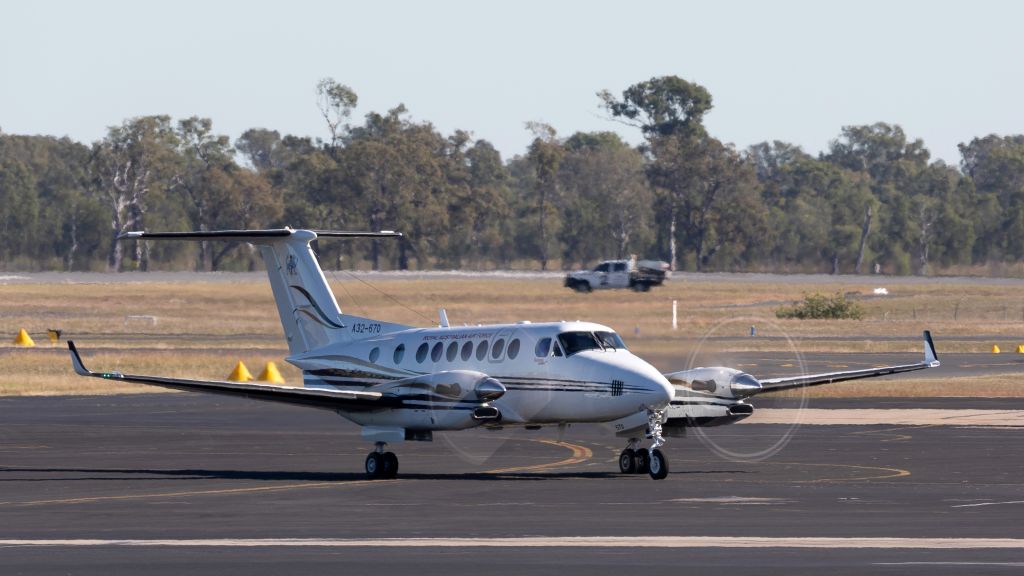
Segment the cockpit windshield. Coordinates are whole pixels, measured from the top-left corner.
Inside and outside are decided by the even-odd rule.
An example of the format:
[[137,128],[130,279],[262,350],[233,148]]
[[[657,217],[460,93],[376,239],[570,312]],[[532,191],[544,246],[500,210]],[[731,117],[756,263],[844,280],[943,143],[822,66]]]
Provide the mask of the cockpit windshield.
[[608,349],[626,349],[625,343],[617,333],[609,331],[603,331],[601,332],[596,332],[595,335],[603,346]]
[[558,340],[565,352],[566,356],[571,356],[579,352],[595,349],[602,350],[602,346],[593,333],[589,332],[580,331],[578,332],[564,332],[558,335]]

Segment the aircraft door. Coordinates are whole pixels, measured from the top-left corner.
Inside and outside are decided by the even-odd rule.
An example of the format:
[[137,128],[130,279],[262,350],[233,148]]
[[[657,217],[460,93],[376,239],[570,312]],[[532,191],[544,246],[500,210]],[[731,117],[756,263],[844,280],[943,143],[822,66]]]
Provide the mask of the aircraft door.
[[513,331],[511,330],[500,330],[495,336],[491,344],[487,359],[491,363],[499,363],[505,360],[508,348]]

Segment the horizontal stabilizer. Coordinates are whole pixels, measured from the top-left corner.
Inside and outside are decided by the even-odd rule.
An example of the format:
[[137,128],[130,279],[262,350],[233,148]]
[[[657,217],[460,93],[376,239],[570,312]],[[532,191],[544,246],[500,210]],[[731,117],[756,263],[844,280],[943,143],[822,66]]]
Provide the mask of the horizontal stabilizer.
[[127,239],[167,239],[190,240],[231,240],[255,242],[265,241],[269,239],[287,237],[291,236],[297,232],[313,233],[317,237],[358,238],[366,237],[373,238],[402,237],[401,233],[390,231],[371,232],[361,231],[303,230],[287,228],[282,229],[246,230],[195,231],[185,232],[157,232],[137,231],[127,232],[118,236],[118,240]]
[[256,246],[265,265],[286,340],[291,354],[302,354],[334,344],[344,344],[385,333],[406,330],[407,326],[343,314],[320,266],[311,244],[319,238],[401,238],[402,234],[388,230],[374,232],[296,229],[286,228],[281,229],[166,232],[132,231],[119,235],[118,240],[165,240],[246,242]]

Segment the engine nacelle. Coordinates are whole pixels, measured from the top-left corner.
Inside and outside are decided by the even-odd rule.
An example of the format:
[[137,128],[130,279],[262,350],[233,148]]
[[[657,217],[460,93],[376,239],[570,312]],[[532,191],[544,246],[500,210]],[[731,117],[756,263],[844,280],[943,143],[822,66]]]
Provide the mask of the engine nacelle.
[[481,372],[465,370],[452,370],[433,373],[400,380],[372,387],[370,390],[400,397],[420,395],[426,392],[432,392],[441,397],[460,400],[475,400],[483,403],[495,400],[504,395],[506,388],[497,380]]
[[700,367],[677,372],[665,375],[672,384],[684,386],[696,392],[705,392],[723,398],[730,398],[741,399],[755,394],[761,390],[761,383],[751,375],[737,369],[725,367]]
[[391,408],[405,408],[406,410],[368,410],[346,412],[345,416],[358,424],[368,427],[398,427],[422,431],[458,430],[501,421],[502,416],[499,410],[487,404],[505,395],[506,389],[499,381],[481,372],[462,370],[452,370],[412,377],[371,387],[369,390],[383,394],[382,403]]

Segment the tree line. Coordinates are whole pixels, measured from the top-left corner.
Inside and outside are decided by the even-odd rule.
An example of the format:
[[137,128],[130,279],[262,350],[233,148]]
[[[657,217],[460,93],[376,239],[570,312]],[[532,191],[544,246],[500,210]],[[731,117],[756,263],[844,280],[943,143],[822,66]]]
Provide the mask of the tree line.
[[252,269],[257,261],[249,246],[230,243],[179,243],[113,242],[116,235],[133,230],[204,230],[273,227],[403,231],[403,241],[323,242],[317,248],[327,268],[566,268],[633,253],[671,261],[675,269],[927,274],[952,267],[1018,263],[1024,256],[1024,135],[978,137],[960,145],[959,167],[933,159],[921,139],[911,140],[897,124],[845,126],[826,151],[815,156],[786,141],[763,142],[741,151],[709,134],[702,121],[713,105],[710,93],[698,84],[669,75],[634,84],[618,95],[604,90],[597,97],[611,119],[636,127],[644,143],[632,147],[612,131],[560,135],[551,124],[526,123],[534,138],[526,151],[505,160],[492,144],[461,129],[443,135],[430,122],[413,120],[403,105],[352,122],[359,98],[351,88],[327,78],[316,86],[327,138],[282,135],[274,129],[252,128],[235,140],[216,132],[209,118],[174,119],[164,115],[129,118],[90,146],[67,138],[0,134],[0,261],[5,270]]

